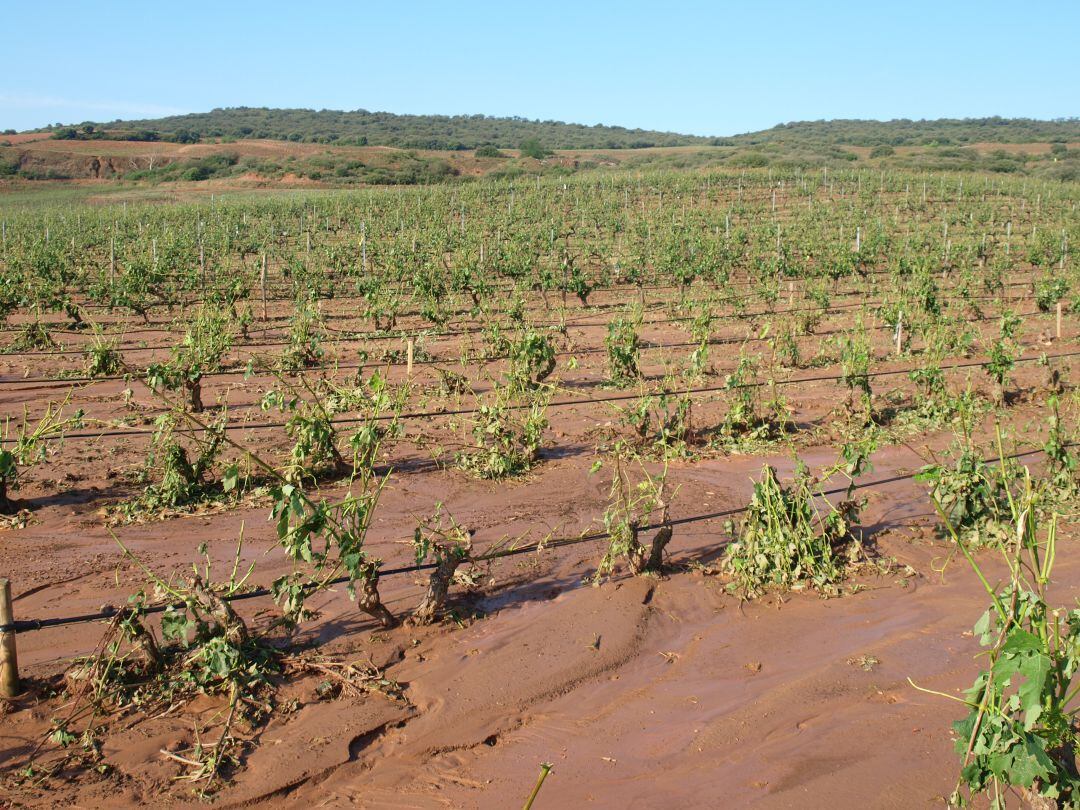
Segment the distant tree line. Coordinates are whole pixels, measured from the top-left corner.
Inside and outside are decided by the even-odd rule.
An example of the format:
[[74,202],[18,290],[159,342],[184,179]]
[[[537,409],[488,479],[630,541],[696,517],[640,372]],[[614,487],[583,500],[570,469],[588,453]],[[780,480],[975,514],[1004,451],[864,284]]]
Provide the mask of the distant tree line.
[[1080,118],[1050,120],[987,118],[885,121],[846,119],[784,123],[767,130],[722,138],[713,138],[602,125],[589,126],[555,121],[531,120],[517,117],[404,115],[379,112],[237,107],[165,118],[49,126],[55,137],[73,139],[112,139],[190,143],[207,140],[269,139],[348,146],[381,145],[412,149],[451,150],[482,149],[489,154],[503,148],[521,149],[533,157],[545,155],[552,149],[632,149],[684,145],[751,146],[777,143],[792,146],[945,146],[978,143],[1074,142],[1080,139]]
[[150,129],[138,129],[134,130],[105,128],[100,125],[87,123],[76,126],[58,126],[52,129],[52,138],[60,140],[117,140],[155,142],[162,141],[187,144],[200,142],[200,137],[198,133],[183,129],[167,132]]
[[771,129],[727,138],[711,139],[714,145],[743,146],[753,144],[778,142],[812,144],[829,144],[859,146],[905,146],[960,145],[983,142],[998,143],[1065,142],[1080,140],[1080,118],[1067,118],[1048,120],[991,117],[983,118],[920,120],[898,119],[887,121],[845,119],[794,122],[779,125]]
[[705,144],[708,138],[603,125],[590,126],[553,121],[541,121],[515,117],[406,115],[377,112],[255,108],[241,107],[156,119],[122,121],[51,127],[55,137],[82,138],[122,137],[132,140],[152,140],[154,135],[162,140],[199,139],[267,139],[343,145],[383,145],[417,149],[469,150],[484,146],[515,149],[530,141],[542,144],[542,149],[627,148]]

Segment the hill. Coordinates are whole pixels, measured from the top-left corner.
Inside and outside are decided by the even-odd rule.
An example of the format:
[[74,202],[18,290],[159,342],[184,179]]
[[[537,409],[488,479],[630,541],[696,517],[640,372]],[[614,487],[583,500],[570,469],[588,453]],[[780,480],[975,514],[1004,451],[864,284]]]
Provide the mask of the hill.
[[[0,186],[39,181],[157,184],[212,181],[228,185],[332,187],[465,181],[483,176],[504,178],[594,170],[690,170],[717,167],[792,170],[829,166],[1014,174],[1068,181],[1080,180],[1080,120],[1045,121],[1001,118],[879,121],[851,120],[797,122],[728,138],[702,138],[641,130],[476,116],[399,116],[377,113],[237,108],[168,118],[53,127],[33,133],[0,135]],[[419,141],[439,148],[411,146]]]
[[991,117],[981,118],[917,120],[899,119],[884,121],[857,119],[842,119],[792,122],[778,125],[770,129],[714,140],[717,145],[747,145],[767,143],[848,145],[853,146],[937,146],[997,143],[1073,142],[1080,140],[1080,118],[1067,118],[1052,120]]
[[516,148],[526,141],[534,140],[551,149],[612,148],[637,148],[708,143],[709,138],[665,132],[601,125],[589,126],[581,124],[478,115],[401,115],[384,112],[237,107],[152,119],[105,122],[84,122],[98,130],[143,135],[157,133],[189,140],[200,140],[224,138],[286,140],[296,142],[350,145],[375,145],[417,149],[466,150],[488,145],[500,148]]
[[896,119],[887,121],[848,119],[789,122],[768,129],[726,137],[708,137],[622,127],[533,120],[518,117],[405,115],[382,112],[236,107],[161,118],[91,122],[47,128],[55,137],[74,139],[163,140],[187,143],[210,140],[267,140],[358,146],[368,145],[431,150],[469,150],[484,146],[514,150],[530,140],[544,149],[634,149],[693,145],[742,146],[777,144],[791,149],[831,146],[941,146],[992,143],[1032,143],[1075,142],[1080,140],[1080,118],[1042,120],[1002,117],[924,120]]

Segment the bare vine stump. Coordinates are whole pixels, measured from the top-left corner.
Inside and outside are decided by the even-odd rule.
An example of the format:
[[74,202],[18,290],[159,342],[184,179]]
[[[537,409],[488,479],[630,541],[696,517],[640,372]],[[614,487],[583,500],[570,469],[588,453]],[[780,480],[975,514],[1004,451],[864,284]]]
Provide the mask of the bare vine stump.
[[201,380],[188,381],[187,386],[189,397],[190,406],[193,413],[199,413],[203,412],[204,408],[201,396]]
[[1008,404],[1007,399],[1007,392],[1004,383],[995,382],[993,391],[995,400],[995,404],[999,407],[1004,407]]
[[1047,379],[1046,386],[1049,393],[1060,395],[1064,393],[1064,386],[1061,377],[1060,372],[1057,368],[1047,367]]
[[[663,555],[666,547],[672,538],[674,529],[668,525],[662,525],[653,538],[648,549],[638,541],[638,527],[633,528],[633,542],[627,553],[627,561],[631,572],[635,575],[641,575],[648,572],[661,572],[663,568]],[[666,514],[664,520],[667,520]]]
[[553,355],[547,359],[543,368],[538,371],[536,378],[536,384],[543,382],[556,368],[556,361]]
[[157,643],[154,637],[134,614],[124,617],[124,626],[133,646],[141,656],[150,672],[159,672],[165,665]]
[[0,478],[0,514],[7,515],[12,515],[18,513],[18,508],[15,502],[8,497],[8,486],[6,481]]
[[377,620],[385,629],[397,625],[397,620],[382,602],[378,590],[378,574],[373,574],[360,581],[359,587],[357,591],[357,602],[359,608]]
[[431,624],[445,603],[450,585],[457,568],[467,558],[449,551],[440,556],[436,565],[429,578],[428,589],[423,600],[411,617],[411,623],[419,625]]
[[196,576],[192,581],[192,591],[201,602],[204,608],[223,631],[225,640],[234,647],[243,646],[249,642],[250,636],[245,623],[226,601],[209,589],[200,576]]
[[648,570],[659,571],[663,569],[663,555],[666,547],[672,538],[673,534],[673,530],[671,526],[667,525],[661,527],[652,540],[650,553],[648,561]]

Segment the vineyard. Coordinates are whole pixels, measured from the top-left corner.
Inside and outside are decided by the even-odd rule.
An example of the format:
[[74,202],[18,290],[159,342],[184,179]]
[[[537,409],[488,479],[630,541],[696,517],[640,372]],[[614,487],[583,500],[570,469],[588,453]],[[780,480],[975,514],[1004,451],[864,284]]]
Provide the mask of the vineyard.
[[188,802],[315,804],[325,799],[374,807],[517,806],[542,774],[537,807],[727,795],[731,803],[790,807],[806,795],[837,797],[862,806],[920,806],[937,801],[1080,802],[1073,676],[1080,653],[1077,613],[1078,414],[1080,185],[1032,179],[899,171],[772,169],[583,173],[339,191],[203,195],[197,202],[0,205],[0,547],[13,598],[3,624],[10,691],[0,701],[0,805]]

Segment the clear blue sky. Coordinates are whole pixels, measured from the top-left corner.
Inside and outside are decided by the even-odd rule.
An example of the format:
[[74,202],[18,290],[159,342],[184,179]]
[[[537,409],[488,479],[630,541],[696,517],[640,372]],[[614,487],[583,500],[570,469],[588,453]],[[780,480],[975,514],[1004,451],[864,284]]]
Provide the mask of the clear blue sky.
[[3,7],[3,71],[0,75],[0,129],[201,111],[229,105],[381,110],[402,113],[480,113],[724,135],[765,128],[784,121],[827,118],[960,117],[994,115],[1046,118],[1080,115],[1080,0],[1009,2],[874,2],[639,2],[425,3],[301,2],[105,1],[8,2]]

